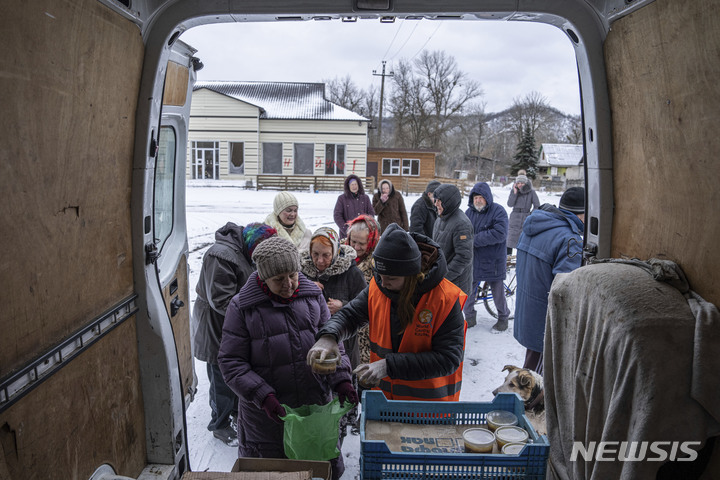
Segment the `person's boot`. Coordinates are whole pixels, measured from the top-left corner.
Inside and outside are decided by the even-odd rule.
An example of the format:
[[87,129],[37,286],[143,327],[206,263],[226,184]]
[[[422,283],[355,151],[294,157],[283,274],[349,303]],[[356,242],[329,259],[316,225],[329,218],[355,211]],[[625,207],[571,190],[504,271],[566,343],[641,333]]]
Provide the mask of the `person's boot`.
[[508,329],[508,319],[506,318],[501,318],[492,326],[492,331],[497,332],[502,332]]
[[212,432],[214,437],[220,440],[227,445],[232,446],[238,446],[237,432],[230,423],[229,425],[221,429],[217,429]]
[[467,328],[471,328],[477,325],[476,316],[469,317],[469,316],[465,319],[467,323]]

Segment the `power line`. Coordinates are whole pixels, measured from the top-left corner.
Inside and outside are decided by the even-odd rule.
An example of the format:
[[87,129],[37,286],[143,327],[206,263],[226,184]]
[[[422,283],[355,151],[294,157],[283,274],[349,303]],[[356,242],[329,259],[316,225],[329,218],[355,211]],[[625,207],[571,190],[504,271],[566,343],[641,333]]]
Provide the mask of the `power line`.
[[404,20],[398,28],[384,55],[383,54],[382,59],[385,59],[393,44],[404,24]]
[[443,24],[442,21],[441,22],[435,30],[428,38],[426,42],[423,45],[410,59],[411,60],[415,58],[425,47]]
[[397,56],[403,49],[408,42],[412,37],[420,22],[416,22],[414,27],[410,34],[407,38],[403,44],[397,51],[389,60],[391,60]]

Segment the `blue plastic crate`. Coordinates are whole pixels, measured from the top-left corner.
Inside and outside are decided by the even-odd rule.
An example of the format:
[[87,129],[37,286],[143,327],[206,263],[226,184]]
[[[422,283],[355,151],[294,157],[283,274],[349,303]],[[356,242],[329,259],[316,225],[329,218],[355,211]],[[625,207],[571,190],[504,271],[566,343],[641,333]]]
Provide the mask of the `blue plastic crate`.
[[[549,447],[547,437],[538,435],[524,414],[524,403],[516,393],[500,393],[490,402],[436,402],[387,400],[381,391],[364,391],[362,401],[361,448],[360,467],[362,480],[391,479],[407,479],[411,480],[428,479],[437,480],[466,479],[540,480],[545,478]],[[486,414],[493,410],[505,410],[514,413],[518,418],[519,425],[528,431],[531,441],[518,455],[461,453],[392,452],[384,441],[366,439],[366,422],[370,420],[413,424],[442,425],[472,425],[485,423]]]

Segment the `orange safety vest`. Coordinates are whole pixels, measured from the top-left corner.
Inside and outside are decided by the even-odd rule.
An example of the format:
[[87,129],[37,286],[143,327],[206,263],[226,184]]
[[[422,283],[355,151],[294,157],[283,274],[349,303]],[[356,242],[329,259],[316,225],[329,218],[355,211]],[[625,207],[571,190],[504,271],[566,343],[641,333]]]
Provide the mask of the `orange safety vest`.
[[[410,353],[432,351],[432,338],[450,313],[456,301],[460,300],[461,308],[467,299],[467,295],[462,290],[447,279],[443,279],[436,287],[422,296],[415,310],[413,321],[405,330],[397,353]],[[445,376],[421,380],[404,380],[387,377],[381,380],[379,387],[388,399],[403,400],[446,401],[458,401],[461,389],[463,362],[456,371]],[[387,353],[393,353],[390,322],[391,300],[383,294],[373,277],[370,283],[368,300],[369,320],[370,362],[377,361],[385,357]],[[465,323],[464,335],[468,327]]]

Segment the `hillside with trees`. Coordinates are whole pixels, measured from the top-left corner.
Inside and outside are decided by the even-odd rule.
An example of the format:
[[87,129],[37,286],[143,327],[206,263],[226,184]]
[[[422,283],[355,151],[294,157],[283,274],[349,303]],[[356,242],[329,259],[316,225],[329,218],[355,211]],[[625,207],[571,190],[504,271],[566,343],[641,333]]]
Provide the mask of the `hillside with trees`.
[[540,93],[534,92],[515,98],[512,105],[500,112],[486,112],[482,87],[461,70],[454,57],[443,51],[423,52],[413,60],[402,59],[395,64],[385,86],[382,129],[382,139],[379,130],[380,90],[374,86],[367,90],[359,88],[350,77],[325,80],[327,99],[371,119],[370,146],[416,149],[432,149],[440,152],[437,158],[437,175],[451,178],[457,170],[466,170],[471,179],[488,180],[494,176],[514,175],[519,168],[517,156],[522,147],[523,155],[532,150],[536,156],[541,143],[582,143],[581,117],[566,114],[551,106]]

